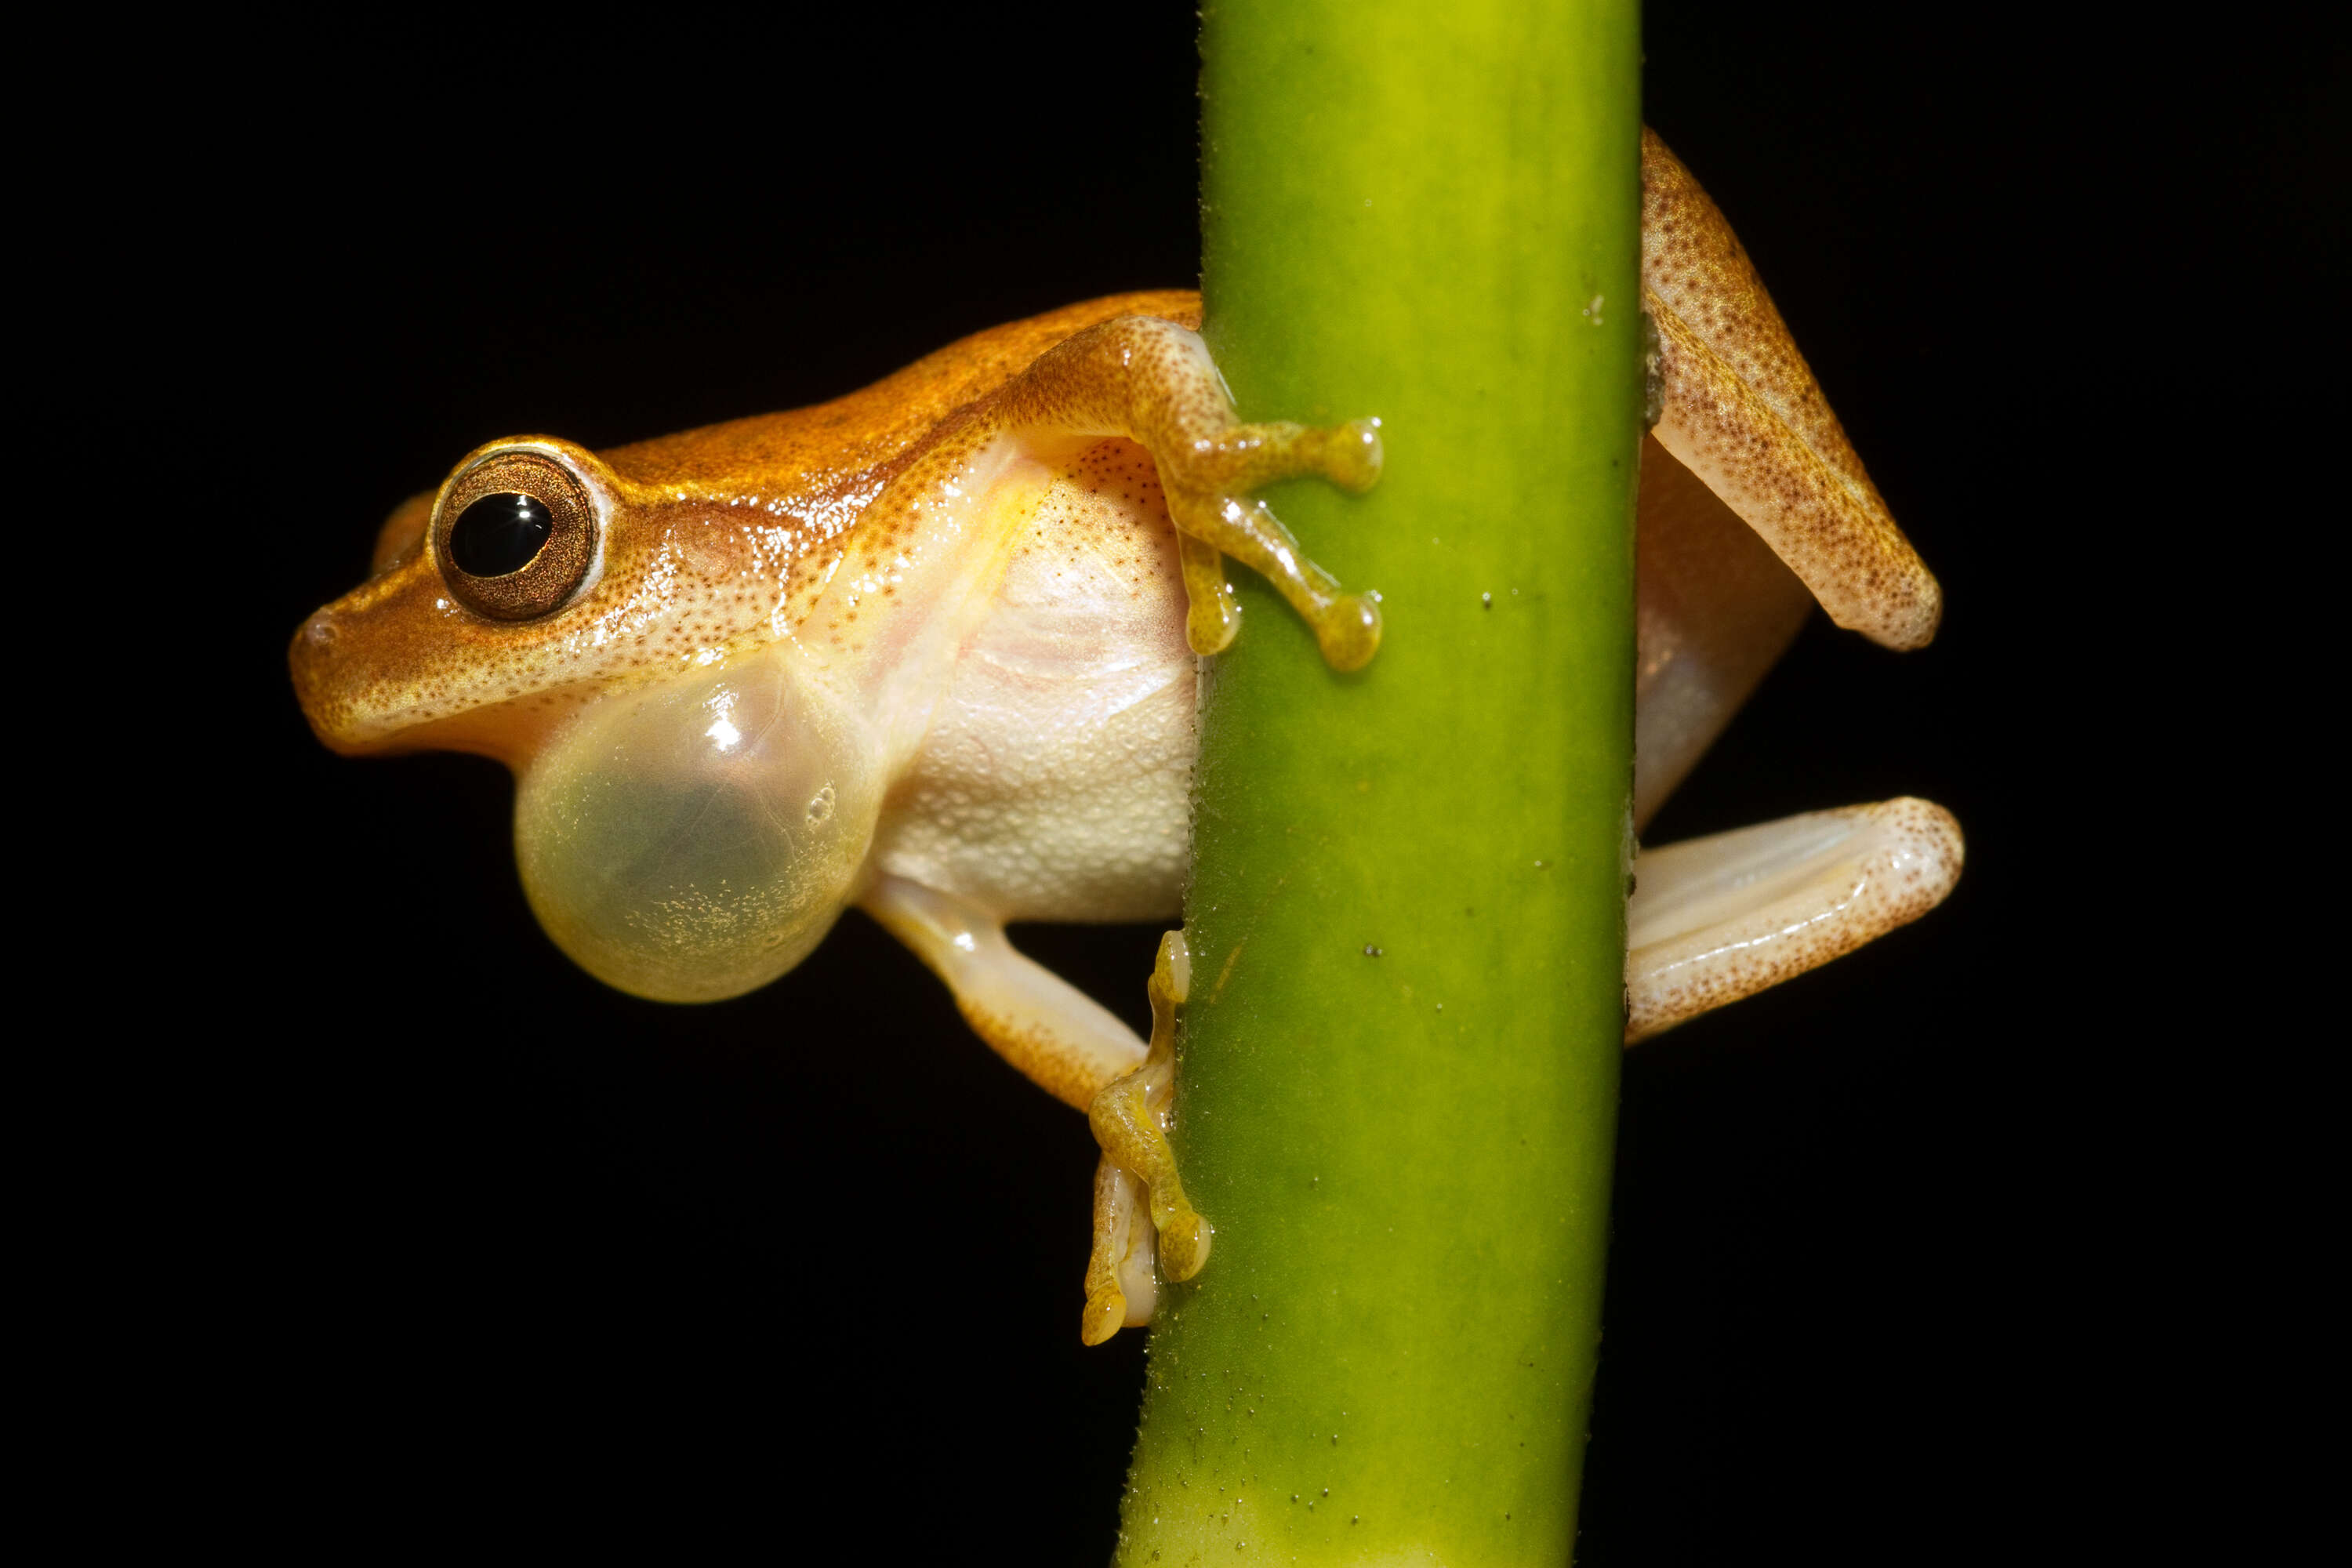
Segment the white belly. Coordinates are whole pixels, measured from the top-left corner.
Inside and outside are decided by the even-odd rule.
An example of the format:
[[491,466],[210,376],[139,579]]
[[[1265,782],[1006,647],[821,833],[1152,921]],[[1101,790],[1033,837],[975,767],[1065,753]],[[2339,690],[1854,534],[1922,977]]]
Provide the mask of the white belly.
[[892,789],[877,829],[873,861],[880,871],[967,898],[1007,920],[1091,921],[1171,919],[1178,913],[1189,850],[1188,799],[1196,751],[1194,658],[1184,640],[1185,605],[1174,541],[1148,456],[1133,444],[1114,440],[1094,448],[1075,476],[1057,481],[1013,548],[990,607],[963,644],[948,689],[912,766]]

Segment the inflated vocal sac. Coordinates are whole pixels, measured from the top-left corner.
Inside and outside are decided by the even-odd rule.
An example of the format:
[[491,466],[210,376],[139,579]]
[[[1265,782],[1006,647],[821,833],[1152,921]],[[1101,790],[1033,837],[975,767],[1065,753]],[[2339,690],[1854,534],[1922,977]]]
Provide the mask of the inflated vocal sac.
[[881,766],[871,735],[828,691],[797,678],[781,648],[669,684],[607,696],[561,731],[519,775],[515,826],[518,860],[531,908],[558,945],[586,970],[624,992],[663,1001],[713,1001],[744,994],[786,973],[825,935],[852,891],[878,815]]

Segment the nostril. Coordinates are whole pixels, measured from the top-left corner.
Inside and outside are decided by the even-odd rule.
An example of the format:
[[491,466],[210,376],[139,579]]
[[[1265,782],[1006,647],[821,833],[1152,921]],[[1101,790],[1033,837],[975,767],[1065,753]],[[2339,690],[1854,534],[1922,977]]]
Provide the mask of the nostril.
[[331,681],[330,671],[341,660],[338,647],[341,631],[335,616],[322,609],[300,624],[288,648],[288,656],[298,700],[308,709],[324,683]]

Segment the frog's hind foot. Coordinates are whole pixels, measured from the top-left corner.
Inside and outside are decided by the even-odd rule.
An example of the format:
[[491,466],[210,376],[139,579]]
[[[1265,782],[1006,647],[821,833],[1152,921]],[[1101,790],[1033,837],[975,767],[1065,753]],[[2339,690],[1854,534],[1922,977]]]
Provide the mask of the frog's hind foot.
[[1140,1326],[1150,1320],[1158,1300],[1154,1257],[1169,1279],[1181,1281],[1197,1274],[1209,1257],[1213,1230],[1186,1197],[1165,1128],[1173,1100],[1175,1011],[1189,988],[1189,955],[1181,931],[1164,935],[1149,987],[1154,1021],[1149,1054],[1143,1066],[1107,1085],[1093,1100],[1088,1118],[1103,1152],[1096,1181],[1093,1245],[1087,1273],[1087,1300],[1081,1335],[1087,1344],[1101,1343],[1124,1326]]

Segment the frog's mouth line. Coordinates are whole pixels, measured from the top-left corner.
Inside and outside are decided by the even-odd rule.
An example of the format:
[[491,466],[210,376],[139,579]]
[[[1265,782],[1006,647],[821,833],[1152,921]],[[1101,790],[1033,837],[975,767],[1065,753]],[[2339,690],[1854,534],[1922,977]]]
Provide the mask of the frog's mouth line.
[[331,751],[346,756],[383,756],[424,751],[457,751],[486,755],[515,768],[538,751],[551,732],[594,700],[601,688],[582,679],[516,691],[499,689],[495,669],[458,683],[436,672],[452,662],[446,644],[413,654],[395,641],[387,650],[375,637],[381,626],[362,624],[374,607],[357,593],[317,612],[298,629],[288,650],[296,699],[316,738]]

